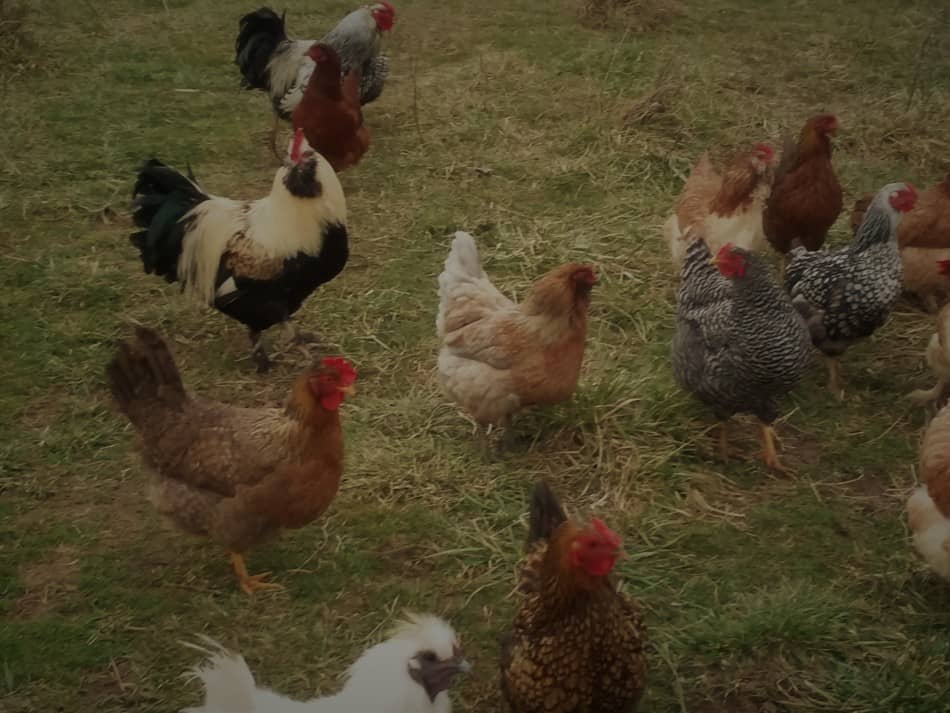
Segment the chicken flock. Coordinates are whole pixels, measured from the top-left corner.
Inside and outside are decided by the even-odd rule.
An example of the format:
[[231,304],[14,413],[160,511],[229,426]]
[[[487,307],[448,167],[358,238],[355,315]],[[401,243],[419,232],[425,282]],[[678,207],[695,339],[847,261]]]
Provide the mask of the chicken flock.
[[[889,183],[853,203],[850,244],[830,251],[822,247],[845,202],[831,156],[839,120],[829,113],[808,118],[797,137],[786,138],[779,159],[769,143],[757,143],[716,169],[710,151],[699,156],[661,229],[679,277],[670,367],[676,383],[708,408],[719,423],[718,457],[728,458],[728,420],[739,413],[758,420],[764,466],[785,473],[775,432],[784,397],[797,387],[818,352],[828,364],[829,388],[837,399],[845,396],[839,362],[848,347],[884,326],[901,293],[913,293],[928,311],[936,311],[950,299],[950,176],[922,193],[906,182]],[[394,26],[396,9],[385,0],[352,12],[316,41],[288,37],[284,17],[265,6],[240,18],[235,50],[243,87],[266,92],[274,112],[273,150],[280,120],[290,121],[292,132],[267,196],[249,200],[219,197],[155,157],[144,162],[134,182],[132,216],[137,230],[130,237],[145,270],[247,327],[253,361],[262,373],[273,364],[262,335],[280,325],[289,341],[304,345],[315,341],[292,326],[292,317],[314,291],[341,273],[348,261],[347,205],[339,174],[364,159],[371,143],[362,109],[382,95],[391,67],[381,41]],[[250,549],[284,529],[305,527],[330,509],[343,477],[344,445],[341,410],[354,393],[357,371],[344,356],[322,357],[297,377],[282,407],[241,408],[190,394],[166,341],[156,330],[140,325],[105,368],[115,404],[137,432],[154,508],[185,532],[212,540],[226,552],[241,590],[248,594],[281,587],[264,574],[251,574],[244,559]],[[509,713],[627,713],[636,709],[647,682],[647,634],[641,605],[618,587],[612,572],[622,552],[621,537],[599,519],[571,519],[548,484],[539,481],[531,493],[527,545],[516,576],[517,612],[501,646],[499,686]],[[597,273],[592,264],[568,263],[540,275],[518,303],[501,292],[484,271],[476,239],[462,231],[455,233],[438,281],[437,372],[444,394],[476,423],[482,449],[498,429],[508,441],[518,411],[570,400],[579,382]],[[199,647],[207,661],[192,672],[204,685],[204,701],[192,713],[290,712],[449,713],[452,683],[470,668],[453,627],[436,616],[411,614],[387,638],[356,659],[339,694],[301,702],[257,686],[243,658],[206,639]],[[915,546],[934,570],[950,581],[950,406],[932,419],[921,447],[921,484],[907,502]],[[942,403],[950,385],[950,310],[940,308],[926,355],[936,386],[910,394],[919,403]]]

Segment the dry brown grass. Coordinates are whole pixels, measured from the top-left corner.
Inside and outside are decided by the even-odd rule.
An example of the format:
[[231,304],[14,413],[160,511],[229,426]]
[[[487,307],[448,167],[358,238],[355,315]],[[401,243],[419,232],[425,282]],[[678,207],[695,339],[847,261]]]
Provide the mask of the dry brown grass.
[[640,33],[661,30],[673,20],[683,16],[686,12],[685,3],[675,0],[582,0],[578,13],[582,23],[589,27],[620,29],[635,33]]

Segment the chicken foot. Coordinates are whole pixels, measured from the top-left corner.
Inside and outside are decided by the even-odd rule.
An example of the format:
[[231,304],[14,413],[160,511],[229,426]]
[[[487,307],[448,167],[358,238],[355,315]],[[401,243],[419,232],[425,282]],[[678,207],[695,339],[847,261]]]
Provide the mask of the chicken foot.
[[770,424],[760,423],[760,432],[763,451],[762,458],[766,466],[771,469],[783,473],[790,473],[789,469],[782,464],[779,459],[776,444],[778,438],[773,427]]
[[254,575],[249,574],[242,554],[230,551],[229,555],[232,567],[239,580],[239,586],[242,591],[249,595],[253,595],[255,591],[264,590],[272,590],[283,589],[282,585],[276,583],[263,581],[272,573],[266,572]]

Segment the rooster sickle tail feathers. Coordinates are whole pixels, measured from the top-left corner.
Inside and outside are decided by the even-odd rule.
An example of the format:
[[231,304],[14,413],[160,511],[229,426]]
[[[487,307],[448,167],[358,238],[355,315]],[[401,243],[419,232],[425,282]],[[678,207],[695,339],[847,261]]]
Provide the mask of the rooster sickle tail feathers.
[[287,39],[284,15],[278,16],[271,8],[264,7],[256,11],[245,15],[239,20],[239,32],[235,45],[235,63],[239,68],[242,75],[242,88],[269,90],[269,79],[268,64],[276,48]]

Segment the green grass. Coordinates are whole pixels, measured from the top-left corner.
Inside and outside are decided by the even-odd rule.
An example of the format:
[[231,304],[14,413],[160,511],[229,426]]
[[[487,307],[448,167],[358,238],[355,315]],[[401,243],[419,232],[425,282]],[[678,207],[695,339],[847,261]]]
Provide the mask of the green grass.
[[[72,2],[53,0],[28,13],[0,60],[0,256],[3,386],[0,395],[0,706],[2,711],[175,711],[198,696],[178,675],[198,657],[178,642],[202,632],[242,650],[263,683],[299,696],[336,690],[342,670],[404,608],[442,613],[455,623],[476,669],[453,694],[459,711],[497,711],[497,640],[513,616],[512,576],[526,529],[526,495],[536,478],[548,478],[573,512],[598,514],[623,533],[628,556],[619,567],[626,589],[643,600],[651,630],[651,677],[643,711],[828,711],[934,713],[950,708],[950,593],[913,554],[902,515],[925,415],[900,397],[930,381],[921,359],[931,320],[904,305],[875,337],[849,351],[843,366],[849,397],[842,405],[827,396],[819,363],[786,402],[780,430],[794,477],[774,478],[759,465],[749,422],[732,426],[743,455],[724,466],[712,460],[711,415],[675,387],[668,364],[674,278],[658,230],[692,161],[708,145],[718,154],[795,129],[813,112],[832,109],[843,123],[835,160],[849,200],[894,179],[928,186],[945,172],[950,56],[946,30],[935,30],[939,0],[903,4],[640,0],[606,3],[608,21],[582,22],[573,4],[403,0],[391,39],[394,75],[381,100],[365,111],[373,145],[360,166],[342,176],[351,215],[352,258],[343,274],[306,303],[299,319],[360,369],[359,394],[342,408],[348,455],[342,489],[326,518],[252,551],[252,570],[273,570],[286,592],[250,599],[237,591],[221,551],[166,527],[143,498],[145,477],[128,428],[112,411],[101,373],[115,343],[137,323],[155,325],[171,338],[186,380],[198,392],[240,404],[281,400],[300,364],[288,357],[266,378],[254,374],[240,325],[187,303],[175,288],[144,274],[130,245],[126,203],[136,165],[153,154],[180,168],[189,162],[204,185],[217,194],[251,199],[267,192],[275,169],[265,144],[271,116],[264,96],[239,91],[232,46],[238,17],[255,3],[199,0]],[[487,269],[502,290],[520,293],[544,270],[568,259],[594,262],[598,272],[585,369],[574,401],[519,420],[520,444],[502,457],[487,461],[474,449],[469,425],[441,396],[434,381],[436,281],[453,230],[476,232]],[[353,3],[287,1],[293,33],[316,37]],[[846,240],[846,214],[832,238]]]

